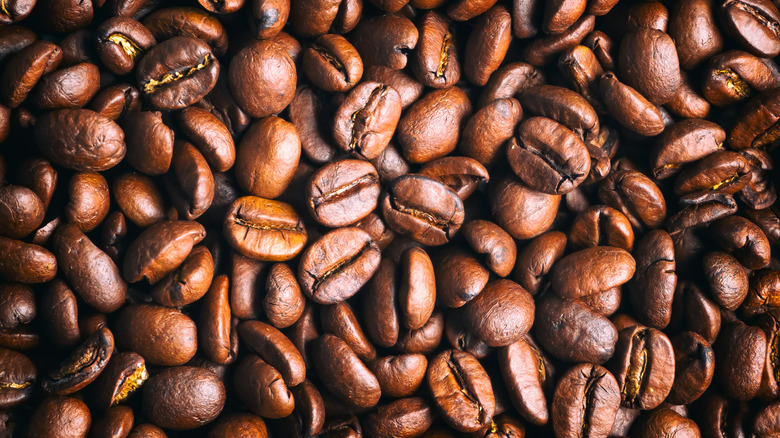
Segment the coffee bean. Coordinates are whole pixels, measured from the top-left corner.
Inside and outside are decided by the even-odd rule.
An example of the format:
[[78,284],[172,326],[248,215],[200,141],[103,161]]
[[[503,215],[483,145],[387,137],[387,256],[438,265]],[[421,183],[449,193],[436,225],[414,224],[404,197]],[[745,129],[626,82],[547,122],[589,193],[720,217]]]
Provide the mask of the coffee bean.
[[572,437],[581,436],[584,430],[591,436],[607,436],[612,428],[620,403],[620,390],[613,375],[601,366],[589,364],[581,364],[571,368],[561,377],[552,402],[551,415],[552,425],[557,437]]
[[224,407],[226,395],[224,386],[214,373],[202,368],[182,366],[168,368],[151,377],[144,386],[143,393],[143,411],[147,419],[162,427],[175,430],[184,430],[193,429],[213,421],[217,417]]
[[491,383],[487,373],[474,356],[458,350],[447,350],[434,357],[429,364],[427,376],[428,385],[433,397],[434,404],[447,424],[461,432],[472,432],[489,425],[492,419],[495,408],[495,400]]

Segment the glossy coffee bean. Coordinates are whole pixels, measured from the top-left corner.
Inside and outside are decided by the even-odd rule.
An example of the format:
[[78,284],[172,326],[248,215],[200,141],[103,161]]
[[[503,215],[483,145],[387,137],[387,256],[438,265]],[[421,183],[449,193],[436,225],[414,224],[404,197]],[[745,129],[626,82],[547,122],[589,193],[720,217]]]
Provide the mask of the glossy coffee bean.
[[302,222],[290,204],[252,196],[246,196],[235,200],[226,214],[223,226],[225,238],[232,247],[245,256],[262,261],[284,261],[294,257],[302,250],[307,240],[307,234]]
[[148,101],[157,108],[165,110],[178,109],[191,105],[204,96],[214,87],[220,68],[219,62],[207,44],[199,39],[188,36],[177,36],[161,43],[150,49],[137,64],[136,75],[139,89]]
[[316,241],[303,252],[298,270],[298,280],[305,295],[319,304],[330,304],[343,301],[355,294],[371,277],[379,266],[380,252],[376,244],[368,233],[358,228],[347,227],[337,229],[325,235]]
[[193,429],[213,421],[220,413],[224,407],[226,395],[224,385],[213,372],[202,368],[182,366],[168,368],[151,377],[143,387],[143,412],[148,420],[162,427],[175,430],[184,430]]
[[406,175],[395,180],[391,187],[382,200],[382,208],[385,221],[395,232],[401,235],[408,235],[420,243],[430,245],[441,245],[449,241],[458,230],[463,222],[463,203],[454,191],[438,181],[418,175]]
[[197,336],[195,323],[188,317],[175,309],[149,304],[136,304],[125,307],[120,313],[116,322],[117,344],[122,348],[138,352],[149,364],[169,366],[184,364],[194,356],[197,348]]
[[555,391],[551,411],[551,420],[556,436],[565,437],[581,436],[583,430],[587,430],[588,436],[599,437],[604,437],[610,434],[620,403],[620,390],[613,375],[601,366],[589,364],[581,364],[570,368],[561,378]]
[[473,355],[457,350],[446,350],[432,359],[428,367],[427,378],[428,385],[433,397],[434,404],[447,424],[461,432],[473,432],[489,425],[495,411],[495,400],[490,379],[482,366]]

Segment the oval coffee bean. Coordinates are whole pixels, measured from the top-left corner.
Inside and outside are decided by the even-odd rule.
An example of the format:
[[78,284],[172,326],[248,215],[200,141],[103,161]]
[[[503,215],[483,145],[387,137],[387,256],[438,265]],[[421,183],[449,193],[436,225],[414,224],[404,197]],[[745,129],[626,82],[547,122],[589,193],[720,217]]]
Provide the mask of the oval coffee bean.
[[381,390],[376,377],[360,360],[344,341],[334,335],[326,334],[313,341],[312,348],[312,358],[318,374],[326,388],[330,391],[340,400],[348,405],[359,409],[372,407],[376,405],[381,395]]
[[446,350],[433,358],[430,362],[427,373],[427,382],[433,397],[433,401],[446,423],[460,432],[473,432],[489,426],[495,411],[495,399],[490,379],[482,366],[476,358],[468,353],[457,350]]
[[620,390],[613,375],[601,366],[589,364],[581,364],[571,368],[562,376],[555,391],[551,411],[551,416],[553,428],[557,436],[566,438],[583,436],[583,430],[589,437],[605,437],[609,435],[615,420],[620,404]]
[[306,188],[307,205],[309,212],[316,221],[323,225],[330,227],[336,227],[350,225],[362,219],[376,208],[380,192],[379,177],[373,165],[367,161],[346,159],[327,164],[318,169],[310,178]]
[[149,304],[134,304],[124,307],[118,316],[115,324],[117,341],[120,348],[131,350],[139,353],[149,364],[165,366],[181,365],[187,362],[195,355],[197,348],[197,335],[195,323],[187,316],[175,309]]
[[110,330],[104,327],[91,335],[78,347],[56,368],[43,380],[42,386],[45,391],[61,395],[69,395],[92,383],[106,367],[112,355],[114,348],[114,338]]
[[408,235],[420,243],[433,246],[447,243],[458,230],[463,222],[464,214],[463,203],[454,191],[438,181],[418,175],[407,175],[396,179],[382,201],[382,208],[385,221],[393,230],[402,235]]
[[381,255],[378,247],[369,234],[359,228],[347,227],[337,229],[328,233],[316,241],[303,252],[298,269],[298,280],[305,295],[319,304],[331,304],[343,301],[355,294],[371,277],[378,268]]
[[470,331],[490,346],[505,346],[514,343],[529,331],[532,325],[535,306],[531,295],[517,283],[506,279],[501,279],[487,284],[477,297],[472,300],[464,307]]
[[292,206],[282,202],[251,196],[246,196],[237,199],[232,203],[225,217],[223,224],[224,235],[229,245],[244,256],[263,261],[285,261],[291,259],[301,252],[307,241],[307,233],[305,227]]
[[225,404],[226,396],[224,385],[212,371],[197,367],[179,366],[165,369],[158,374],[151,377],[144,386],[143,393],[143,411],[146,418],[150,421],[162,427],[175,430],[185,430],[197,428],[214,420],[221,412]]
[[[124,158],[126,153],[125,136],[122,130],[116,123],[102,115],[87,109],[62,109],[46,113],[41,116],[35,126],[34,131],[36,142],[45,156],[55,163],[67,168],[78,171],[103,171],[115,166]],[[72,131],[73,135],[66,135]]]
[[219,62],[207,44],[202,40],[186,36],[177,36],[160,43],[148,50],[138,63],[136,70],[136,76],[139,89],[152,105],[163,110],[181,109],[195,103],[209,93],[216,83],[220,68]]

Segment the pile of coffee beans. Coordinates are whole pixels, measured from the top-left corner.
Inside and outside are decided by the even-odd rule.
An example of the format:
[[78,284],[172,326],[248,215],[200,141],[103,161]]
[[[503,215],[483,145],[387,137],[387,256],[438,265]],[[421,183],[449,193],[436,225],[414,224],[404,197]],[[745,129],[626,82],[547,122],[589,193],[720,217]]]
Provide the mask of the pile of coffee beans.
[[270,437],[711,438],[780,437],[780,254],[780,206],[776,204],[780,173],[772,170],[780,152],[780,0],[0,0],[0,437]]

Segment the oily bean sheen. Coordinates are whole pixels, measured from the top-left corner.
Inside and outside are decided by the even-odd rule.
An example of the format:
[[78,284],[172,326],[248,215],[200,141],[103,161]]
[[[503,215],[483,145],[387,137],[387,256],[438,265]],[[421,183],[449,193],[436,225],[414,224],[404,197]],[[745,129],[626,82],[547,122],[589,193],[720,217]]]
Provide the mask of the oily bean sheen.
[[263,261],[283,261],[291,259],[300,253],[307,241],[307,233],[298,215],[291,205],[282,202],[251,196],[246,196],[235,200],[231,205],[225,217],[223,228],[225,237],[229,245],[244,256]]
[[518,129],[518,138],[510,140],[506,150],[510,165],[519,178],[531,188],[545,193],[557,195],[567,193],[575,188],[587,177],[590,170],[591,160],[585,145],[571,130],[551,119],[540,117],[533,117],[522,122]]
[[392,229],[400,234],[409,236],[418,242],[427,245],[442,245],[449,241],[459,229],[463,222],[464,214],[463,203],[454,191],[438,181],[418,175],[406,175],[395,180],[382,202],[382,208],[385,220]]
[[569,369],[561,378],[556,389],[552,403],[551,413],[553,429],[558,437],[578,437],[582,436],[599,437],[605,437],[609,435],[615,420],[620,403],[620,390],[613,375],[601,366],[589,364],[580,364]]
[[378,246],[367,232],[355,227],[338,228],[323,236],[306,249],[302,254],[298,269],[298,280],[305,295],[312,300],[320,304],[331,304],[343,301],[355,294],[371,277],[378,268],[381,256]]
[[0,0],[0,437],[256,437],[705,438],[780,437],[780,210],[776,164],[780,138],[780,0],[197,0]]
[[429,365],[427,375],[427,382],[437,408],[447,424],[461,432],[473,432],[488,426],[491,422],[495,409],[495,399],[490,379],[484,369],[476,358],[468,353],[457,350],[446,350],[432,359]]
[[209,93],[216,83],[220,68],[219,62],[207,44],[199,39],[186,36],[177,36],[152,47],[141,59],[136,70],[136,76],[139,88],[143,96],[154,106],[159,109],[168,110],[184,108],[196,102]]

